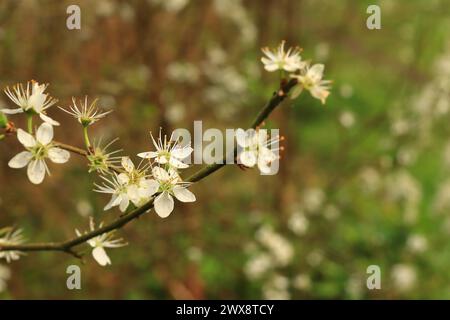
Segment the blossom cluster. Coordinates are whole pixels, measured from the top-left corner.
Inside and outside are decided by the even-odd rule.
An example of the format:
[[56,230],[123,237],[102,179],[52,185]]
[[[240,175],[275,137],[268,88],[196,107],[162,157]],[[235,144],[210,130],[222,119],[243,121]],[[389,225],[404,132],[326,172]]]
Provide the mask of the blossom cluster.
[[[7,87],[4,92],[17,107],[0,109],[0,125],[4,128],[8,123],[5,115],[24,114],[28,123],[26,129],[10,127],[8,133],[16,133],[18,140],[24,149],[12,158],[8,163],[9,167],[16,169],[26,168],[29,180],[36,185],[41,184],[50,172],[48,160],[56,164],[63,164],[69,161],[71,151],[85,156],[88,162],[88,171],[97,173],[101,181],[96,183],[94,191],[110,195],[110,199],[104,207],[104,211],[117,207],[125,215],[136,208],[151,204],[159,217],[166,218],[173,212],[176,200],[187,203],[196,201],[196,197],[189,189],[191,182],[182,180],[181,171],[189,167],[186,160],[194,150],[190,145],[182,145],[179,140],[174,138],[174,133],[169,137],[159,132],[157,139],[150,133],[153,150],[138,153],[139,162],[136,166],[130,156],[118,155],[123,150],[108,150],[117,139],[105,144],[100,140],[91,144],[88,129],[112,111],[97,108],[98,99],[89,103],[87,96],[79,101],[72,97],[72,104],[67,108],[57,107],[77,120],[81,126],[85,148],[81,149],[64,144],[54,140],[54,127],[61,124],[48,115],[48,110],[59,102],[46,92],[48,85],[33,80],[24,84],[17,84],[11,88]],[[275,50],[263,49],[265,56],[261,60],[266,70],[270,72],[278,70],[290,73],[290,77],[297,80],[291,96],[295,98],[304,90],[310,91],[311,95],[324,103],[329,93],[330,80],[322,80],[324,67],[321,63],[312,65],[307,61],[302,60],[300,48],[289,48],[286,52],[284,40]],[[280,158],[278,152],[283,149],[277,145],[284,138],[274,134],[269,138],[266,130],[259,127],[250,130],[238,129],[236,133],[238,163],[249,168],[256,166],[262,174],[271,174],[272,164]],[[127,244],[121,239],[115,239],[115,230],[100,230],[104,224],[101,221],[97,230],[91,216],[90,231],[82,233],[76,229],[77,236],[90,235],[86,242],[91,247],[94,259],[103,267],[112,263],[104,248],[117,248]],[[0,245],[17,246],[24,242],[21,229],[6,228],[0,230]],[[8,262],[18,259],[23,253],[17,250],[0,251],[0,258],[4,258]],[[36,128],[33,124],[35,118],[42,121]]]
[[125,212],[130,206],[138,207],[143,205],[156,195],[154,202],[155,211],[162,218],[168,217],[174,208],[174,197],[182,202],[194,202],[196,199],[194,194],[187,189],[191,183],[183,181],[179,173],[180,169],[188,168],[188,165],[182,161],[192,153],[193,149],[189,146],[181,146],[177,140],[167,139],[167,136],[162,137],[160,132],[160,137],[156,140],[151,136],[156,151],[151,151],[139,153],[138,157],[142,158],[140,164],[136,167],[129,157],[122,157],[121,166],[119,173],[114,171],[108,176],[102,175],[103,183],[97,185],[95,191],[112,195],[111,199],[104,209],[107,210],[115,206],[119,206],[120,211]]
[[266,47],[262,49],[265,56],[260,59],[264,65],[265,70],[272,72],[279,70],[282,72],[290,72],[290,77],[297,80],[297,84],[291,93],[291,97],[295,99],[305,90],[309,91],[314,98],[319,99],[324,104],[330,93],[331,80],[323,80],[324,64],[312,64],[308,61],[303,61],[300,54],[302,49],[298,48],[290,48],[285,52],[285,41],[283,41],[276,49],[272,50]]

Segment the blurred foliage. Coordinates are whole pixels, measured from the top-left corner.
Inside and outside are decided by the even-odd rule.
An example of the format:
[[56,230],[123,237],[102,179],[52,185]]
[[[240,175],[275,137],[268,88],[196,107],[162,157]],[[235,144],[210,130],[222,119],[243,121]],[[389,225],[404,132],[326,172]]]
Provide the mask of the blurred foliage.
[[[277,76],[262,71],[260,46],[276,46],[282,39],[305,48],[302,57],[326,64],[325,76],[334,81],[332,93],[325,107],[304,93],[295,103],[287,102],[274,113],[267,126],[279,127],[286,138],[280,173],[275,176],[261,176],[254,170],[243,171],[229,166],[192,188],[198,200],[194,205],[177,204],[174,213],[164,221],[151,212],[120,231],[129,243],[128,247],[109,251],[113,265],[102,269],[88,256],[85,264],[59,253],[34,253],[0,269],[2,298],[95,298],[99,299],[226,298],[450,298],[450,214],[450,148],[449,137],[450,85],[450,11],[447,0],[435,1],[227,0],[202,1],[174,0],[89,1],[5,0],[0,2],[0,82],[2,87],[31,79],[50,83],[49,92],[60,100],[59,106],[69,106],[71,96],[100,97],[100,105],[115,112],[94,126],[94,137],[108,139],[120,137],[117,146],[130,156],[150,148],[149,130],[184,128],[192,129],[193,121],[202,119],[204,127],[233,128],[245,126],[277,87]],[[96,177],[87,174],[84,160],[73,155],[69,165],[52,167],[52,177],[39,187],[29,184],[24,171],[8,169],[7,162],[21,147],[12,137],[0,142],[0,226],[11,225],[21,226],[31,241],[54,241],[74,236],[74,227],[86,229],[88,214],[102,220],[114,219],[120,212],[102,212],[108,199],[91,191]],[[82,146],[82,135],[75,121],[55,108],[49,114],[64,124],[54,130],[58,140]],[[66,267],[71,264],[82,265],[82,291],[69,291],[66,287]],[[368,4],[379,3],[382,14],[382,30],[367,30],[366,24]],[[66,7],[78,3],[82,16],[82,30],[66,29]],[[366,267],[380,265],[382,290],[366,289]],[[25,126],[22,117],[10,116],[17,126]],[[11,104],[2,96],[0,106]]]

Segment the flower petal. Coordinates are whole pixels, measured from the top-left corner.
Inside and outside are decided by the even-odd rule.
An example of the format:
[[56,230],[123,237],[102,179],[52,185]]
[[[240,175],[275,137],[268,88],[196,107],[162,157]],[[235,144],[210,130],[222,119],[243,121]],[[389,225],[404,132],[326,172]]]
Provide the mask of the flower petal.
[[30,181],[34,184],[41,184],[45,176],[45,162],[42,160],[33,160],[28,164],[27,173],[28,177]]
[[184,147],[177,147],[172,150],[171,153],[172,156],[175,157],[179,159],[183,159],[187,157],[193,152],[193,148],[189,147],[191,146],[186,146]]
[[113,194],[111,199],[108,203],[104,208],[104,211],[108,210],[115,206],[119,205],[119,204],[121,201],[121,196],[120,198],[117,194]]
[[53,126],[48,123],[42,123],[38,129],[36,133],[36,137],[37,141],[44,145],[46,145],[50,143],[52,141],[53,137]]
[[36,141],[34,137],[28,133],[23,130],[19,128],[17,131],[17,135],[19,142],[27,148],[30,148],[35,146],[36,145]]
[[187,168],[190,166],[173,157],[171,157],[169,163],[171,166],[176,168],[181,169]]
[[291,99],[295,99],[296,98],[301,94],[303,90],[303,86],[301,84],[297,84],[293,89],[291,92]]
[[123,195],[122,194],[120,203],[119,208],[121,212],[125,212],[129,205],[129,197],[125,195]]
[[124,169],[128,172],[130,172],[134,170],[134,168],[135,168],[133,163],[129,157],[122,157],[122,161],[121,162]]
[[265,161],[261,158],[259,158],[258,161],[258,168],[262,174],[269,174],[271,171],[270,162]]
[[236,140],[238,145],[244,148],[248,146],[248,136],[246,131],[240,128],[236,130]]
[[48,156],[52,162],[57,163],[64,163],[68,161],[70,157],[70,153],[67,151],[57,147],[53,147],[48,150]]
[[26,166],[32,158],[32,156],[31,152],[26,151],[22,151],[24,152],[21,152],[15,156],[8,162],[8,166],[11,168],[22,168]]
[[240,153],[239,158],[242,164],[248,167],[252,167],[256,164],[257,160],[255,153],[256,152],[250,151],[245,151]]
[[160,167],[153,167],[152,172],[153,176],[157,179],[159,180],[166,181],[170,179],[169,173],[167,171]]
[[279,65],[276,63],[267,63],[269,64],[265,64],[264,69],[265,67],[265,70],[269,72],[273,72],[279,69]]
[[196,198],[194,194],[186,188],[184,187],[179,186],[175,186],[173,189],[174,196],[180,201],[183,202],[192,202],[196,201]]
[[139,153],[137,156],[141,158],[148,159],[154,158],[157,157],[158,153],[156,152],[141,152],[143,153]]
[[18,108],[16,109],[0,109],[0,112],[3,112],[5,114],[14,114],[23,113],[23,109],[22,108]]
[[141,183],[139,191],[140,196],[145,197],[149,197],[153,195],[157,192],[159,188],[159,184],[156,180],[152,179],[148,179],[150,180],[146,180]]
[[164,218],[168,217],[173,210],[174,206],[174,201],[171,195],[167,192],[162,193],[156,197],[154,204],[155,210],[158,215],[162,218]]
[[308,70],[307,74],[312,80],[314,82],[318,81],[322,78],[324,69],[324,65],[322,64],[315,64]]
[[124,173],[120,173],[117,177],[118,182],[122,185],[124,185],[128,183],[129,181],[129,177],[128,175]]
[[102,266],[110,265],[111,263],[111,261],[109,257],[103,247],[97,247],[93,249],[92,254],[95,260]]
[[60,123],[54,120],[46,115],[42,113],[39,113],[40,118],[46,123],[47,123],[53,126],[59,126],[60,124]]

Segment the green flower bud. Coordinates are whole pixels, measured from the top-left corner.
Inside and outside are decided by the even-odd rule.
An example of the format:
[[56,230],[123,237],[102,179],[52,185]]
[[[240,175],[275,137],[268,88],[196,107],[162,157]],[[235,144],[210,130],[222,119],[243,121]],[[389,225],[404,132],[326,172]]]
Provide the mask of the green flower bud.
[[6,128],[8,121],[8,120],[5,114],[1,112],[0,113],[0,128]]

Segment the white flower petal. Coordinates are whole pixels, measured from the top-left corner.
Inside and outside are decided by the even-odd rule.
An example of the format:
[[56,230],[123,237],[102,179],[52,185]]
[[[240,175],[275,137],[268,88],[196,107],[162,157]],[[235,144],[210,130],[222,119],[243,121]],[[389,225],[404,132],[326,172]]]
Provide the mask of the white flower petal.
[[28,177],[30,181],[34,184],[41,184],[45,176],[45,164],[43,160],[33,160],[28,164],[27,173]]
[[174,201],[171,195],[167,192],[164,192],[159,195],[155,198],[154,205],[156,213],[162,218],[164,218],[168,217],[173,210],[174,208]]
[[100,247],[97,247],[93,249],[92,254],[95,260],[102,266],[110,265],[111,263],[111,261],[104,248]]
[[28,148],[34,147],[36,145],[36,141],[34,137],[28,133],[23,130],[19,128],[17,131],[17,135],[19,142],[23,145]]
[[297,84],[293,89],[291,92],[291,99],[295,99],[296,98],[301,94],[303,90],[303,86],[301,84]]
[[104,211],[108,210],[115,206],[119,205],[119,204],[121,201],[121,196],[120,198],[117,194],[113,194],[111,199],[108,203],[104,208]]
[[119,208],[121,212],[125,212],[129,205],[129,197],[124,195],[123,196],[122,194],[120,203]]
[[175,186],[173,189],[174,196],[180,201],[183,202],[192,202],[196,201],[196,198],[194,194],[186,188],[184,187],[179,186]]
[[148,159],[154,158],[157,157],[158,153],[156,152],[141,152],[143,153],[139,153],[137,156],[141,158]]
[[117,177],[118,182],[122,185],[124,185],[128,183],[129,181],[129,177],[128,175],[124,173],[120,173]]
[[39,142],[43,145],[47,145],[48,144],[52,141],[53,137],[53,126],[48,123],[42,123],[38,129],[36,133],[36,138],[38,142]]
[[27,151],[22,151],[24,152],[21,152],[15,156],[8,162],[8,166],[12,168],[22,168],[26,166],[32,158],[32,154],[31,153]]
[[325,104],[326,100],[330,93],[328,90],[323,87],[319,86],[314,86],[316,87],[311,88],[310,92],[313,97],[320,100],[323,103],[321,104]]
[[159,155],[159,153],[155,160],[157,163],[161,164],[165,164],[169,161],[167,161],[167,156],[165,155]]
[[265,174],[269,174],[271,171],[270,162],[265,161],[265,160],[261,158],[259,159],[258,160],[258,169],[259,169],[261,173]]
[[172,156],[175,157],[179,159],[183,159],[187,157],[193,152],[193,148],[189,147],[191,146],[186,146],[184,147],[177,147],[172,150],[171,153]]
[[171,166],[176,168],[181,169],[187,168],[190,166],[180,161],[173,157],[171,157],[169,163]]
[[133,163],[129,157],[122,157],[122,161],[121,162],[124,169],[128,172],[130,172],[134,170],[134,168],[135,168]]
[[60,124],[60,123],[54,120],[46,115],[42,113],[39,113],[40,118],[46,123],[47,123],[53,126],[59,126]]
[[23,113],[23,109],[22,108],[18,108],[16,109],[0,109],[0,112],[3,112],[5,114],[14,114]]
[[48,156],[52,162],[57,163],[64,163],[68,161],[70,157],[70,153],[67,151],[57,147],[53,147],[48,150]]
[[160,167],[155,167],[152,169],[152,173],[155,178],[159,180],[166,181],[170,179],[169,173],[167,171]]
[[266,71],[273,72],[279,69],[279,65],[276,63],[268,63],[267,65],[266,63],[264,67]]
[[236,140],[239,146],[240,146],[244,148],[248,146],[248,136],[246,131],[240,128],[236,130]]
[[141,187],[139,190],[139,192],[140,196],[145,197],[149,197],[153,195],[157,192],[159,188],[159,184],[156,180],[152,179],[148,179],[150,180],[145,180],[145,181],[141,183]]
[[248,167],[252,167],[256,164],[257,160],[257,158],[255,154],[255,152],[251,151],[243,151],[245,152],[241,152],[239,158],[242,164]]
[[322,64],[315,64],[308,70],[307,74],[313,81],[314,82],[318,81],[322,78],[324,69],[324,65]]

